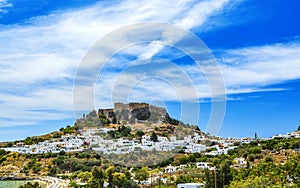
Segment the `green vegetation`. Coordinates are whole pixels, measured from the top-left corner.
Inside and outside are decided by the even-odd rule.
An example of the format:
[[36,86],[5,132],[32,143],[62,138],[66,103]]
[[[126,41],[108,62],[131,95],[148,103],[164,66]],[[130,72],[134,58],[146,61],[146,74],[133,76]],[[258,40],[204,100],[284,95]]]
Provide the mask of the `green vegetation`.
[[157,142],[158,140],[157,134],[154,132],[153,131],[150,137],[150,140],[154,142]]
[[5,156],[11,152],[8,152],[2,149],[0,149],[0,164],[5,161],[6,161],[7,156]]
[[271,151],[278,152],[282,150],[293,149],[293,150],[298,149],[300,148],[300,139],[294,138],[290,138],[292,139],[275,139],[260,141],[253,141],[249,144],[245,144],[235,149],[228,152],[229,155],[233,157],[250,157],[249,160],[257,159],[262,158],[262,152],[267,150]]
[[[179,183],[192,182],[206,182],[206,187],[226,187],[230,188],[237,187],[261,187],[262,184],[265,187],[300,187],[300,155],[298,151],[300,139],[293,138],[291,139],[273,139],[264,141],[258,140],[252,142],[248,144],[244,144],[233,150],[229,151],[228,155],[209,156],[198,153],[190,154],[180,154],[162,161],[158,164],[149,163],[149,167],[136,167],[130,172],[128,168],[124,166],[114,164],[97,153],[88,150],[84,152],[76,153],[69,153],[61,152],[57,154],[22,155],[11,152],[0,150],[0,159],[4,165],[14,163],[11,161],[23,161],[22,166],[22,172],[28,175],[33,174],[56,176],[59,174],[69,174],[67,175],[62,175],[61,178],[66,178],[70,180],[72,186],[85,187],[103,187],[105,182],[109,183],[109,187],[139,187],[133,180],[134,179],[139,182],[145,181],[154,174],[162,173],[162,178],[167,179],[166,182],[156,181],[151,182],[153,186],[170,187],[174,186]],[[170,165],[177,166],[183,164],[188,165],[181,170],[171,174],[164,172],[164,167]],[[214,166],[214,169],[197,169],[194,162],[206,162]],[[245,158],[248,164],[242,167],[235,165],[235,157]],[[126,134],[126,127],[121,126],[117,129],[115,134]],[[86,184],[80,185],[76,184],[76,178]],[[143,135],[142,131],[133,134],[139,137]],[[137,156],[144,155],[142,150]],[[33,186],[28,184],[23,186]]]
[[181,122],[178,120],[170,117],[168,113],[167,113],[165,117],[165,118],[164,122],[167,123],[174,125],[177,125]]
[[18,187],[21,188],[42,188],[42,186],[38,184],[40,183],[36,182],[34,183],[28,182],[24,185]]
[[92,172],[92,176],[89,181],[87,185],[87,187],[91,187],[91,188],[95,187],[99,187],[100,188],[104,187],[105,174],[103,170],[102,169],[94,168]]
[[300,181],[299,177],[300,171],[300,154],[290,156],[292,157],[283,164],[277,164],[269,160],[269,155],[265,159],[266,162],[262,161],[257,164],[252,166],[252,168],[244,169],[237,171],[236,169],[234,172],[234,179],[229,186],[233,188],[238,187],[260,187],[262,184],[265,187],[295,187],[295,188],[300,186]]
[[64,127],[60,128],[61,133],[62,131],[64,135],[67,134],[71,134],[76,133],[77,129],[77,127],[76,126],[72,126],[68,125],[68,126],[65,127],[67,128],[62,128]]
[[139,181],[139,182],[147,180],[147,178],[149,178],[148,168],[147,167],[143,167],[141,168],[136,170],[135,173],[135,179]]
[[111,137],[115,139],[123,137],[134,136],[132,135],[131,134],[131,128],[128,126],[121,125],[123,126],[118,126],[117,130],[112,130],[107,133],[111,136]]
[[[234,145],[239,147],[229,151],[227,155],[209,156],[202,153],[184,153],[184,148],[178,147],[179,152],[175,155],[170,155],[164,154],[155,150],[151,151],[142,150],[138,146],[134,152],[121,155],[114,154],[106,155],[92,151],[90,148],[78,153],[67,153],[63,151],[56,153],[49,153],[33,155],[23,155],[12,152],[7,152],[4,150],[0,150],[0,172],[13,172],[11,169],[17,169],[14,172],[19,172],[27,177],[39,175],[44,176],[58,176],[61,178],[70,180],[70,185],[74,187],[104,187],[104,183],[108,183],[110,188],[132,188],[139,187],[139,183],[146,181],[154,176],[157,177],[151,183],[152,187],[174,187],[179,183],[198,182],[205,183],[208,188],[214,187],[223,188],[243,187],[247,188],[254,187],[300,187],[300,156],[299,152],[300,146],[300,138],[260,140],[255,132],[255,140],[246,145],[236,141]],[[159,134],[168,137],[170,132],[174,131],[179,138],[201,130],[197,127],[190,126],[172,118],[167,114],[163,126],[156,125],[149,121],[143,122],[146,128],[154,128],[145,133],[139,127],[135,129],[128,125],[126,121],[130,123],[136,123],[136,118],[143,121],[151,116],[145,109],[135,111],[135,117],[128,119],[129,112],[123,109],[121,112],[113,112],[97,113],[93,111],[84,118],[76,122],[75,126],[70,126],[62,127],[59,131],[46,135],[41,136],[29,137],[24,140],[24,144],[30,145],[50,139],[59,138],[63,135],[68,134],[77,134],[79,128],[83,126],[91,126],[100,127],[110,124],[110,127],[115,127],[115,130],[109,131],[108,135],[114,139],[125,137],[138,140],[145,134],[150,135],[150,140],[157,142]],[[205,169],[197,168],[195,162],[204,162],[209,163],[213,167]],[[219,144],[218,141],[211,141],[208,139],[200,142],[207,146],[213,146]],[[178,167],[176,172],[168,173],[165,168],[169,165]],[[37,184],[28,183],[20,187],[41,187]],[[5,143],[1,146],[6,147],[14,145],[21,141],[17,141],[13,143]],[[158,114],[150,114],[154,121],[158,120]],[[215,148],[210,148],[204,152],[209,152],[215,150]],[[242,159],[245,163],[239,164],[237,159]],[[132,169],[125,166],[132,163]],[[158,155],[160,160],[155,161]],[[144,166],[140,166],[142,160]],[[117,161],[118,165],[112,163]],[[163,182],[160,178],[164,178]],[[79,180],[81,183],[77,184]]]

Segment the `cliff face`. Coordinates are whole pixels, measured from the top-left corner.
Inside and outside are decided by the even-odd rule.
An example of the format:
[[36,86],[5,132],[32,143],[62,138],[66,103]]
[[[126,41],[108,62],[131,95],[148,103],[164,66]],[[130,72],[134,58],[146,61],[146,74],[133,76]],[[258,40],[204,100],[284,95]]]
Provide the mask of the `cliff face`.
[[140,123],[146,121],[154,123],[169,123],[175,125],[171,120],[172,120],[168,114],[165,108],[155,106],[144,103],[131,103],[127,104],[121,103],[115,103],[114,108],[108,109],[102,109],[94,110],[88,114],[83,116],[83,118],[77,120],[76,122],[78,126],[93,126],[113,124],[122,123],[120,122],[125,121],[131,124]]
[[132,123],[136,121],[142,121],[147,120],[152,122],[156,122],[163,121],[167,113],[165,108],[163,108],[147,104],[148,103],[131,103],[127,104],[121,103],[115,103],[114,106],[114,111],[119,118],[117,119],[122,119],[128,121]]

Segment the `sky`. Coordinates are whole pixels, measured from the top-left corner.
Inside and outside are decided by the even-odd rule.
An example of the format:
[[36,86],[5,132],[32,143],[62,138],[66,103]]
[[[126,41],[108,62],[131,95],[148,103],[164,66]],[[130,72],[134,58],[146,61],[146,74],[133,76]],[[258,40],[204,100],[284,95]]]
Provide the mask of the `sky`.
[[[273,0],[269,1],[253,0],[188,0],[184,1],[170,0],[163,1],[129,0],[120,1],[78,0],[0,0],[0,141],[24,139],[28,136],[38,135],[50,132],[67,125],[73,125],[78,114],[74,110],[75,80],[79,78],[80,67],[89,59],[86,55],[95,49],[104,36],[113,36],[103,47],[116,48],[131,42],[132,45],[115,52],[101,71],[94,67],[89,67],[97,77],[91,89],[82,84],[77,87],[81,90],[80,101],[91,101],[91,95],[85,95],[89,91],[94,90],[94,108],[108,108],[113,106],[113,102],[121,101],[125,102],[142,101],[166,107],[171,116],[199,126],[202,131],[207,130],[208,123],[212,118],[213,104],[219,102],[211,92],[216,85],[209,82],[209,78],[217,69],[224,85],[226,108],[219,135],[225,137],[253,137],[255,132],[261,137],[269,137],[277,134],[295,131],[300,124],[300,41],[299,2],[295,0]],[[209,49],[213,56],[209,56],[216,64],[213,72],[205,73],[189,55],[177,49],[186,35],[176,32],[166,32],[166,36],[160,35],[169,45],[162,44],[152,34],[146,37],[154,37],[151,41],[140,43],[133,43],[143,39],[143,32],[149,34],[148,30],[133,30],[139,33],[132,38],[132,33],[126,33],[125,27],[149,22],[170,24],[196,36],[203,44],[189,51],[193,53],[200,49]],[[76,109],[81,113],[88,111],[88,108]],[[100,52],[91,57],[98,60]],[[195,47],[197,42],[188,45]],[[223,118],[221,111],[217,116]],[[86,81],[88,77],[80,78]],[[153,28],[158,30],[163,28]]]

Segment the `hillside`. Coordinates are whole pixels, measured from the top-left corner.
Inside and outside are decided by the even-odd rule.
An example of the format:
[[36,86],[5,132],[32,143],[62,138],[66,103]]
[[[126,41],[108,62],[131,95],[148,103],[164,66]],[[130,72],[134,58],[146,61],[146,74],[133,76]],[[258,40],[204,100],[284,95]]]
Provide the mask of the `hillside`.
[[158,135],[169,137],[173,135],[182,138],[188,135],[193,135],[196,131],[203,134],[196,126],[191,126],[171,117],[170,116],[165,108],[150,105],[146,103],[131,103],[127,104],[119,103],[115,103],[114,108],[110,109],[102,109],[94,110],[86,115],[84,114],[82,118],[76,120],[75,126],[79,129],[84,130],[92,128],[102,127],[113,128],[117,129],[120,126],[125,125],[130,128],[133,133],[135,133],[138,131],[142,131],[145,133],[150,133],[154,132]]
[[[133,181],[138,179],[145,181],[152,176],[151,185],[163,185],[167,187],[174,187],[177,183],[190,182],[207,182],[208,187],[213,186],[215,181],[215,177],[220,177],[216,182],[219,188],[229,184],[229,187],[242,187],[257,186],[261,183],[270,187],[297,187],[300,185],[299,176],[300,170],[299,165],[299,154],[300,140],[296,138],[290,139],[272,139],[265,141],[254,141],[248,144],[244,144],[233,150],[227,155],[214,156],[197,153],[180,153],[156,165],[148,164],[144,173],[146,179],[140,177],[142,168],[129,168],[111,162],[109,158],[104,158],[100,155],[90,150],[78,153],[68,153],[62,152],[55,154],[24,155],[12,152],[6,152],[0,149],[0,172],[2,175],[13,174],[19,177],[54,176],[68,180],[71,185],[88,183],[89,187],[93,187],[91,181],[95,174],[91,172],[96,168],[103,171],[105,175],[104,180],[107,182],[114,183],[116,187],[122,187],[118,179],[120,175],[125,177],[122,181],[133,184],[129,187],[137,187]],[[214,166],[214,170],[210,170],[203,168],[198,168],[196,163],[208,163]],[[240,159],[247,161],[245,164],[240,162]],[[156,179],[160,177],[162,178],[161,183]],[[168,169],[176,169],[170,173]]]
[[[300,134],[299,130],[294,132],[276,136],[266,139],[243,139],[212,137],[200,131],[198,127],[190,126],[170,117],[165,109],[158,107],[153,111],[151,106],[145,103],[131,103],[129,104],[118,104],[112,109],[104,109],[94,110],[76,121],[75,126],[66,126],[55,132],[40,136],[29,137],[20,141],[1,143],[8,151],[0,150],[0,177],[16,177],[31,178],[51,176],[69,181],[72,187],[96,187],[105,181],[113,187],[139,187],[137,183],[143,181],[149,188],[150,185],[173,187],[179,183],[196,182],[205,183],[207,187],[250,187],[258,187],[261,183],[270,187],[300,187],[300,166],[299,162]],[[149,118],[153,115],[158,118]]]

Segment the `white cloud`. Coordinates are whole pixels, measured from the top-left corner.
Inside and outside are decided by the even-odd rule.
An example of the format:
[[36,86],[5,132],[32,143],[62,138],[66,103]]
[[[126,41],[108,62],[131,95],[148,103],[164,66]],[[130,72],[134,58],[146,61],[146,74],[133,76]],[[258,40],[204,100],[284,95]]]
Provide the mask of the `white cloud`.
[[[5,47],[0,49],[0,82],[1,108],[6,110],[0,112],[1,121],[0,126],[7,126],[35,124],[42,120],[62,119],[71,116],[68,112],[72,110],[72,82],[78,66],[85,53],[99,38],[112,31],[125,25],[148,21],[176,24],[188,30],[196,26],[203,25],[208,17],[221,10],[229,0],[207,0],[198,2],[193,0],[185,1],[163,1],[155,0],[151,2],[147,1],[127,0],[120,3],[107,5],[100,2],[100,3],[86,8],[67,11],[55,12],[49,15],[31,18],[25,25],[14,25],[2,26],[0,30],[0,46]],[[12,7],[12,4],[5,0],[0,0],[0,12],[4,12],[8,7]],[[150,57],[161,49],[158,49],[143,56]],[[21,120],[16,120],[16,114],[23,114]],[[170,38],[170,43],[177,40]],[[67,113],[56,113],[65,111]]]
[[227,87],[232,88],[237,88],[241,86],[247,87],[251,86],[260,87],[276,84],[286,81],[300,78],[300,43],[296,41],[288,43],[284,44],[277,44],[237,49],[225,51],[225,53],[221,54],[222,58],[223,59],[219,59],[222,64],[223,62],[222,68],[225,80]]
[[[0,0],[0,14],[3,13],[7,13],[7,8],[9,8],[13,7],[13,4],[8,2],[7,0]],[[1,18],[1,14],[0,16]]]
[[[223,0],[185,1],[142,1],[126,0],[121,3],[107,6],[100,3],[83,9],[64,12],[56,12],[47,16],[33,18],[25,25],[2,26],[0,30],[0,46],[5,47],[0,49],[0,108],[5,110],[0,111],[0,127],[24,125],[36,125],[45,120],[56,120],[70,118],[73,114],[72,82],[79,64],[86,52],[99,38],[112,31],[125,25],[148,21],[171,23],[188,30],[198,27],[203,28],[211,16],[218,14],[228,7],[232,8],[231,3],[236,1]],[[221,50],[217,58],[222,71],[228,94],[233,94],[280,90],[285,88],[273,88],[268,86],[286,81],[300,78],[300,45],[297,41],[285,44],[276,44],[228,50]],[[198,68],[192,65],[183,65],[176,70],[172,67],[156,67],[151,76],[164,79],[169,82],[161,82],[157,79],[147,78],[145,73],[135,72],[125,72],[121,74],[114,70],[109,70],[102,74],[96,88],[96,106],[107,107],[111,106],[111,100],[127,94],[124,89],[124,93],[115,93],[123,90],[117,90],[113,87],[116,83],[126,88],[134,86],[130,97],[135,100],[142,99],[149,100],[153,99],[172,100],[193,100],[198,97],[207,98],[211,97],[210,89],[204,76]],[[165,47],[157,41],[153,41],[148,44],[142,44],[124,50],[124,54],[137,57],[137,61],[150,58]],[[110,60],[109,67],[113,69],[124,68],[131,61],[123,57]],[[167,33],[165,37],[169,43],[174,43],[181,38],[173,38],[178,35]],[[0,13],[12,5],[4,0],[0,0]],[[122,45],[125,41],[130,39],[125,38],[115,45]],[[84,95],[81,99],[86,100],[89,96]],[[197,95],[192,95],[195,88]],[[180,73],[182,69],[186,74]],[[179,79],[184,76],[187,79]]]
[[[191,64],[186,64],[176,67],[170,62],[167,61],[163,63],[153,62],[151,70],[147,64],[146,60],[143,65],[139,64],[133,64],[134,69],[130,71],[130,67],[126,67],[122,72],[106,71],[101,75],[97,84],[96,92],[100,101],[96,104],[106,106],[110,104],[104,103],[113,99],[118,100],[131,98],[133,100],[143,99],[150,102],[152,98],[159,98],[162,100],[172,100],[176,101],[189,100],[194,100],[200,98],[210,98],[212,95],[205,76],[201,71],[198,66]],[[236,49],[220,50],[217,59],[219,63],[219,67],[222,73],[226,88],[226,94],[239,94],[257,92],[281,91],[289,88],[278,88],[273,85],[300,78],[300,44],[297,40],[292,42],[283,44],[274,44]],[[197,95],[192,95],[194,88],[196,91]],[[108,64],[114,67],[114,64]],[[212,70],[208,73],[211,73],[215,70]],[[182,94],[181,98],[178,94]]]
[[0,105],[2,109],[6,109],[1,111],[0,116],[0,127],[4,127],[26,125],[33,125],[37,124],[41,121],[56,120],[69,118],[73,115],[72,108],[72,92],[72,88],[71,87],[67,88],[59,88],[45,89],[47,88],[35,89],[31,92],[21,93],[25,95],[10,94],[4,93],[0,93]]
[[214,1],[204,0],[197,4],[196,4],[190,8],[189,7],[190,10],[185,12],[183,16],[175,21],[174,20],[174,24],[186,29],[190,29],[196,26],[198,26],[203,25],[208,18],[219,11],[222,10],[229,1],[228,0],[224,0]]

